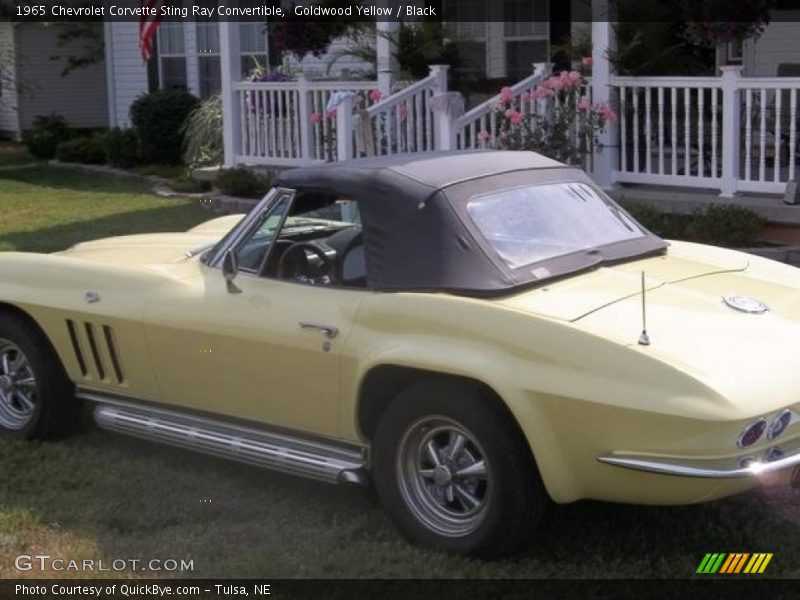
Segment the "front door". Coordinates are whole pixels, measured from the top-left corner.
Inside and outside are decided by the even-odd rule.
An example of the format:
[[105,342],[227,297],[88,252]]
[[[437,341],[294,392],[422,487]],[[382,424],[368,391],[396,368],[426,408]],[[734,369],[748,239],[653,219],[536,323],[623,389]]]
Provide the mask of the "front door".
[[151,301],[145,318],[148,338],[162,396],[166,403],[333,437],[338,436],[341,351],[367,289],[346,289],[306,278],[275,278],[274,269],[267,265],[273,246],[292,246],[291,236],[300,231],[307,237],[309,230],[323,236],[340,227],[335,222],[302,220],[302,229],[289,214],[294,199],[289,195],[270,204],[235,245],[240,261],[240,271],[234,282],[239,293],[230,292],[219,268],[199,263],[196,277],[163,288]]

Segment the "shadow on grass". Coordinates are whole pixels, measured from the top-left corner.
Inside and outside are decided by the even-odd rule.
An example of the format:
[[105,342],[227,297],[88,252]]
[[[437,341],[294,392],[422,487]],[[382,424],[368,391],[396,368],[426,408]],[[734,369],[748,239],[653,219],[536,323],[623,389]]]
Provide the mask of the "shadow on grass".
[[139,177],[129,176],[119,176],[100,173],[74,168],[60,167],[43,163],[30,166],[17,168],[11,168],[0,170],[0,180],[9,180],[36,186],[59,189],[68,189],[76,191],[101,192],[112,194],[119,193],[151,193],[152,184],[148,181]]
[[41,444],[0,441],[0,477],[9,484],[0,494],[0,505],[5,509],[29,509],[44,523],[58,523],[62,530],[91,535],[108,558],[123,556],[194,558],[196,571],[182,575],[202,577],[386,577],[553,578],[576,577],[691,577],[706,552],[775,552],[769,576],[796,576],[800,553],[800,527],[783,519],[754,492],[726,500],[693,507],[641,507],[589,502],[551,508],[527,553],[512,559],[484,561],[432,552],[403,542],[369,489],[331,486],[96,431],[64,442]]
[[0,235],[0,250],[10,250],[30,252],[52,252],[65,249],[79,242],[107,237],[140,233],[184,231],[206,220],[213,218],[212,214],[201,208],[198,202],[176,203],[170,200],[168,205],[147,209],[116,214],[84,221],[78,221],[30,231],[11,232]]

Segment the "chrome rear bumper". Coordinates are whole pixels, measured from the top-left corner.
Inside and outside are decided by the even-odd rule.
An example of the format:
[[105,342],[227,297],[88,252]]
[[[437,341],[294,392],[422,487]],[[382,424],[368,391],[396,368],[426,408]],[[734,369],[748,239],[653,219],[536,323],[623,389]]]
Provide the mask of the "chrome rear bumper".
[[[603,463],[630,469],[667,475],[700,478],[736,478],[759,477],[785,470],[800,467],[800,448],[796,447],[790,452],[786,452],[783,456],[770,461],[760,460],[754,460],[746,465],[731,464],[731,459],[713,460],[705,460],[689,459],[683,460],[621,454],[609,454],[598,456],[597,460]],[[796,470],[792,480],[792,485],[796,487],[800,486],[800,470]]]

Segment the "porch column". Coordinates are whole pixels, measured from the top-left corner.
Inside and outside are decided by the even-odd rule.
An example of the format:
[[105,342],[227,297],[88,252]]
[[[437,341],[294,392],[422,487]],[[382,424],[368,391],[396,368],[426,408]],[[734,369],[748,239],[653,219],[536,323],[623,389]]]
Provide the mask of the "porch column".
[[[594,103],[606,103],[618,112],[615,90],[611,86],[613,71],[608,55],[616,48],[616,41],[613,21],[608,0],[592,0],[592,57],[593,61],[592,72],[592,90]],[[609,122],[599,137],[599,150],[594,153],[592,177],[598,185],[606,189],[614,186],[614,171],[618,170],[619,158],[619,131],[617,122]]]
[[741,140],[740,118],[740,93],[739,89],[742,65],[720,67],[722,74],[721,78],[722,98],[722,167],[720,193],[720,197],[727,198],[734,197],[737,191],[739,172]]
[[379,91],[386,97],[392,93],[392,88],[397,78],[399,71],[399,64],[395,56],[397,48],[400,26],[400,21],[377,21],[376,26],[376,39],[377,63],[376,67]]
[[199,65],[199,58],[197,48],[197,22],[186,21],[182,26],[184,31],[186,71],[187,79],[187,88],[190,93],[198,97],[200,96]]
[[239,22],[219,21],[221,79],[221,88],[223,127],[224,167],[234,166],[236,161],[236,155],[241,152],[241,111],[238,93],[234,89],[234,84],[241,81],[241,71]]

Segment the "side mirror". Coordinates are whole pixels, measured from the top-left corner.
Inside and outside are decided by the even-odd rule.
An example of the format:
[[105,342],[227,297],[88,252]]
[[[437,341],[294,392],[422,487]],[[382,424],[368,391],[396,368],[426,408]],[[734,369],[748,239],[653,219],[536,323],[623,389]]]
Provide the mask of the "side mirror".
[[234,250],[230,249],[224,255],[222,266],[222,270],[226,283],[228,293],[241,293],[241,289],[235,285],[234,280],[238,273],[238,258]]

